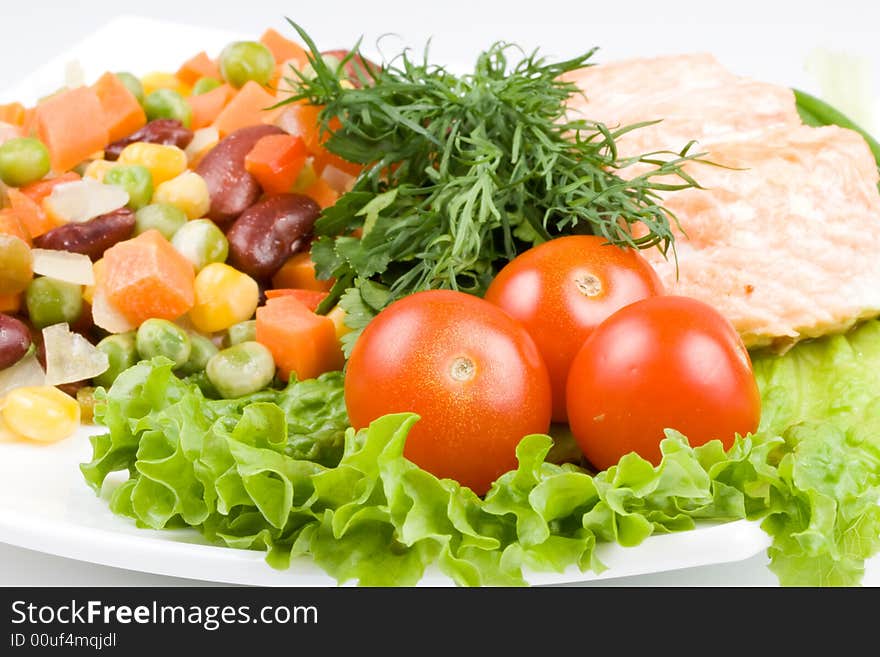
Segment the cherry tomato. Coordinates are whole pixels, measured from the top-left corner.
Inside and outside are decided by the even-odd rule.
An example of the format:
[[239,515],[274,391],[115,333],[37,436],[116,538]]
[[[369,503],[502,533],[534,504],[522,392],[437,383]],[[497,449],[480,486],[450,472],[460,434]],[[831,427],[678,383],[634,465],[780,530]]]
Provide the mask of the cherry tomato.
[[499,306],[521,323],[535,340],[549,371],[553,394],[553,421],[566,422],[566,382],[572,361],[591,332],[612,313],[637,300],[663,293],[662,284],[651,266],[637,251],[608,245],[603,238],[595,236],[568,236],[551,240],[523,253],[503,268],[487,290],[485,299]]
[[535,345],[525,329],[497,307],[478,298],[460,292],[435,290],[417,293],[389,305],[368,326],[358,340],[349,360],[345,378],[345,400],[352,427],[362,428],[385,413],[414,412],[421,416],[407,437],[404,456],[440,478],[451,478],[483,495],[498,476],[516,467],[515,449],[521,438],[532,433],[546,433],[550,425],[551,397],[548,373]]
[[661,459],[659,444],[666,428],[676,429],[686,436],[693,447],[719,438],[727,449],[731,446],[736,433],[743,435],[756,430],[760,417],[761,400],[748,353],[732,325],[711,306],[693,299],[674,296],[656,296],[637,302],[618,311],[601,324],[587,340],[573,362],[567,386],[568,413],[572,432],[585,455],[596,468],[603,470],[617,463],[624,454],[634,451],[656,465]]

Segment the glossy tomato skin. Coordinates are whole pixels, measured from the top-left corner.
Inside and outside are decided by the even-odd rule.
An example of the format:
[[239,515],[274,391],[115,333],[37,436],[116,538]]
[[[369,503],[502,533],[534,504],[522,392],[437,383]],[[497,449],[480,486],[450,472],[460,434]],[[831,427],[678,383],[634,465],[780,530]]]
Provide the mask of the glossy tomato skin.
[[492,282],[484,298],[503,309],[522,324],[534,339],[548,368],[553,392],[553,420],[561,423],[567,421],[566,398],[566,383],[571,363],[593,330],[612,313],[629,304],[644,298],[663,293],[663,286],[652,267],[637,251],[608,245],[603,237],[585,236],[560,237],[528,250],[506,265]]
[[533,433],[545,433],[549,430],[551,407],[549,378],[544,364],[529,334],[503,311],[479,298],[459,292],[438,290],[417,293],[391,304],[372,321],[359,338],[349,359],[345,377],[345,401],[352,426],[361,429],[385,413],[414,412],[421,416],[406,439],[404,456],[440,478],[452,478],[483,495],[498,476],[516,467],[515,448],[523,436]]
[[567,401],[571,429],[584,454],[595,467],[602,470],[616,464],[622,455],[634,451],[657,466],[662,458],[659,446],[665,428],[676,429],[686,436],[693,447],[719,438],[727,449],[731,446],[736,433],[743,435],[756,430],[760,419],[761,400],[748,353],[732,325],[712,307],[694,299],[675,296],[657,296],[637,302],[618,311],[594,331],[573,362],[567,386]]

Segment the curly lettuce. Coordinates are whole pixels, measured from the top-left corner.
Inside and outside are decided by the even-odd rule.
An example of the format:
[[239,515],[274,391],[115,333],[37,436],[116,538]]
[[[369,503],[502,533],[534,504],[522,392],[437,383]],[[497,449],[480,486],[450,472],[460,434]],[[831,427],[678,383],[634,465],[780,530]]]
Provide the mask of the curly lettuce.
[[234,547],[265,550],[269,564],[277,568],[297,567],[295,559],[306,554],[340,582],[353,580],[362,585],[415,585],[432,563],[460,585],[522,585],[527,571],[561,571],[575,564],[584,571],[605,569],[594,549],[600,541],[634,547],[654,533],[692,530],[702,520],[758,519],[772,538],[770,567],[785,585],[851,585],[860,582],[865,560],[880,548],[880,322],[869,322],[845,336],[830,337],[797,346],[786,355],[755,357],[755,369],[764,401],[763,420],[757,434],[738,438],[728,451],[717,441],[693,448],[682,435],[669,429],[662,443],[662,462],[656,467],[632,453],[606,471],[594,475],[572,464],[554,464],[547,457],[555,443],[549,435],[526,435],[517,448],[518,467],[499,478],[484,499],[449,479],[439,479],[402,457],[406,436],[418,416],[408,414],[389,415],[358,432],[347,427],[340,374],[333,374],[233,401],[207,400],[195,384],[176,378],[168,361],[143,362],[121,375],[100,404],[96,416],[109,433],[93,438],[94,459],[81,467],[87,482],[98,491],[111,471],[128,471],[128,479],[113,492],[110,508],[147,528],[193,526],[211,540]]

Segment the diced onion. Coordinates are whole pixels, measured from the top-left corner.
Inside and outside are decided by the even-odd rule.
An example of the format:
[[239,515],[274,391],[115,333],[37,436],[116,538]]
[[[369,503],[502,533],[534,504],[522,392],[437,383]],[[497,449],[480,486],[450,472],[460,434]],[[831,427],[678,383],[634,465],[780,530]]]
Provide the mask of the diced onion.
[[321,178],[335,191],[340,194],[350,191],[355,181],[355,177],[331,165],[326,165],[321,173]]
[[273,122],[277,127],[294,136],[302,136],[302,129],[300,119],[295,111],[285,107],[277,116]]
[[82,64],[77,60],[70,60],[65,67],[65,86],[69,89],[85,86],[85,73]]
[[90,379],[106,371],[110,367],[107,355],[98,349],[82,336],[71,331],[65,322],[45,327],[42,332],[47,365],[45,380],[46,385],[58,385]]
[[69,283],[88,286],[94,285],[95,281],[92,263],[88,256],[81,254],[63,251],[34,248],[32,252],[33,256],[33,269],[35,273]]
[[35,354],[31,353],[23,358],[13,365],[0,371],[0,399],[13,390],[20,387],[38,386],[45,385],[45,374]]
[[51,193],[43,202],[48,212],[62,222],[84,222],[95,217],[114,211],[126,205],[129,200],[129,195],[124,189],[118,186],[104,184],[92,179],[87,178],[81,180],[60,184],[54,187]]
[[218,143],[220,138],[218,128],[211,126],[194,131],[192,140],[186,148],[185,153],[191,166],[205,151]]
[[92,315],[94,324],[103,329],[111,333],[125,333],[138,327],[129,320],[117,309],[111,304],[104,291],[100,285],[95,289],[92,301]]

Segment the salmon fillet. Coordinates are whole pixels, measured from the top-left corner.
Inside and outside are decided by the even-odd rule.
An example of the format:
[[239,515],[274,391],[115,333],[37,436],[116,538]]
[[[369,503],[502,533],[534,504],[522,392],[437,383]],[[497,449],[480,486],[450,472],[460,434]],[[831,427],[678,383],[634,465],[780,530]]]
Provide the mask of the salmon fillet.
[[659,274],[668,292],[698,298],[716,307],[733,323],[748,347],[769,346],[780,351],[803,339],[846,330],[859,320],[880,315],[880,200],[877,165],[864,139],[855,132],[832,126],[814,129],[800,123],[791,90],[747,80],[725,71],[710,57],[699,55],[633,61],[585,69],[578,78],[590,100],[572,99],[571,107],[591,120],[623,125],[658,118],[658,112],[667,112],[664,122],[622,137],[627,154],[657,150],[677,150],[695,138],[709,159],[732,169],[691,163],[686,168],[705,188],[663,193],[663,204],[677,216],[682,230],[675,230],[678,265],[655,250],[643,252]]
[[618,142],[619,152],[624,157],[663,150],[679,151],[692,140],[698,140],[700,152],[713,142],[757,138],[766,128],[786,125],[797,126],[802,124],[795,106],[794,94],[790,89],[738,76],[726,70],[709,54],[667,56],[649,59],[638,59],[586,68],[568,75],[583,91],[585,95],[572,97],[568,104],[571,115],[606,124],[611,128],[649,121],[660,121],[622,136]]

